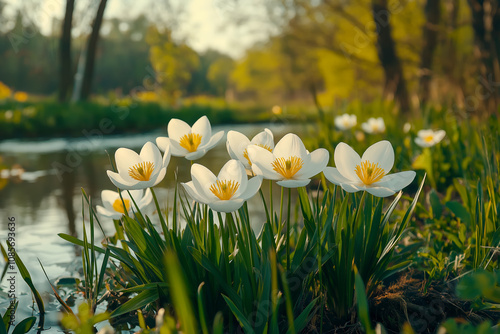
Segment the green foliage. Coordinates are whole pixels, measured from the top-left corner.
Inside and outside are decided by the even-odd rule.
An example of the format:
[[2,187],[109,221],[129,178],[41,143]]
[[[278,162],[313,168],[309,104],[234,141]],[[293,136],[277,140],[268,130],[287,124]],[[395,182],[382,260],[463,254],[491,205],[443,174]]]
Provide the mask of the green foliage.
[[[157,103],[150,103],[140,102],[129,99],[116,100],[112,103],[83,102],[77,103],[60,104],[52,101],[47,101],[36,103],[24,103],[12,102],[0,103],[0,139],[15,138],[71,136],[96,138],[105,135],[155,130],[163,126],[165,128],[171,118],[181,118],[191,124],[203,115],[207,115],[213,124],[228,124],[240,122],[255,122],[269,119],[269,113],[263,114],[261,110],[243,108],[239,106],[220,105],[212,106],[208,104],[203,105],[194,103],[187,104],[178,108],[165,107]],[[7,117],[8,113],[12,113],[13,117]],[[258,116],[259,112],[264,116]]]

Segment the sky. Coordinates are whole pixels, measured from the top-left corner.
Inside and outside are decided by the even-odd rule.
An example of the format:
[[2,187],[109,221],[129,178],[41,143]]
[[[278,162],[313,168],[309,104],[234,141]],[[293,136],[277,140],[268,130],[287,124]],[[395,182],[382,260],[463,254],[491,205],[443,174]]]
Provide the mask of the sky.
[[[251,13],[251,17],[263,17],[262,8],[255,6],[260,2],[249,0],[171,0],[175,9],[184,6],[183,14],[178,17],[179,23],[175,33],[178,37],[185,39],[190,46],[197,51],[201,52],[211,48],[230,55],[234,58],[239,58],[244,55],[244,51],[258,41],[264,40],[269,32],[269,27],[264,24],[262,18],[259,22],[253,18],[245,25],[236,25],[233,17],[236,11],[240,11],[242,7]],[[66,0],[28,0],[33,9],[30,13],[31,19],[39,24],[43,33],[50,33],[54,16],[62,19]],[[132,18],[143,12],[157,14],[160,19],[161,13],[154,13],[155,8],[151,8],[150,1],[130,0],[108,0],[105,18],[119,17]],[[76,0],[77,6],[77,11],[86,15],[85,19],[90,23],[97,7],[98,0]],[[21,6],[26,9],[27,0],[7,0],[8,8],[11,13]],[[94,10],[87,10],[92,1]],[[161,0],[153,0],[158,4]]]

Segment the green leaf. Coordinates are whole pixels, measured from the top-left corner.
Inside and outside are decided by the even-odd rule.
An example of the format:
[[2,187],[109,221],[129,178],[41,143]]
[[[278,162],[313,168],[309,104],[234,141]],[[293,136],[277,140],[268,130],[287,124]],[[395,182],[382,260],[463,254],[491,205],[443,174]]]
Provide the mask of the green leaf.
[[460,203],[456,201],[450,201],[446,203],[446,207],[458,218],[466,224],[470,226],[471,222],[471,216],[470,214],[464,206]]
[[356,297],[358,313],[359,320],[364,328],[366,334],[373,334],[375,333],[371,325],[369,316],[368,303],[367,297],[365,291],[365,285],[355,266],[355,277]]
[[182,268],[174,252],[168,252],[165,256],[165,267],[169,269],[167,271],[168,282],[170,286],[170,293],[172,297],[173,305],[180,322],[182,331],[187,334],[197,334],[198,332],[196,320],[189,296],[187,288],[185,283],[186,281],[184,273],[182,272]]
[[28,332],[34,325],[36,320],[36,317],[28,317],[20,322],[14,329],[12,333],[13,334],[24,334]]
[[117,308],[111,313],[110,317],[114,317],[130,312],[137,310],[142,308],[150,303],[155,302],[158,298],[158,294],[157,290],[145,290],[140,293],[132,299],[121,305]]
[[239,322],[240,324],[247,334],[250,334],[255,333],[253,329],[253,327],[240,310],[233,302],[230,298],[223,294],[222,296],[228,305],[232,312]]
[[429,194],[429,200],[431,205],[433,216],[434,219],[438,219],[441,217],[442,211],[443,208],[438,195],[434,189],[432,189]]

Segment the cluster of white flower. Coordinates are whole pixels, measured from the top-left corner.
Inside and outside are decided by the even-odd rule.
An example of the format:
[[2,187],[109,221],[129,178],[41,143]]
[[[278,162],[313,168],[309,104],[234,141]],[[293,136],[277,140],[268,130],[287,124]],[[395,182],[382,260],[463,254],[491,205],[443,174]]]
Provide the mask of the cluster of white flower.
[[[322,172],[329,181],[340,186],[347,192],[366,191],[376,196],[383,197],[392,195],[412,182],[416,174],[412,171],[403,172],[387,175],[394,165],[394,150],[389,141],[382,141],[370,146],[361,158],[348,144],[341,143],[336,147],[334,157],[336,168],[327,166],[329,159],[329,152],[322,148],[309,152],[299,137],[292,133],[286,134],[275,146],[273,133],[269,129],[265,129],[250,140],[244,135],[235,131],[228,131],[226,146],[231,159],[222,168],[217,176],[204,166],[196,163],[191,166],[191,181],[182,184],[187,193],[197,202],[208,205],[211,209],[221,212],[231,212],[237,210],[260,189],[263,179],[274,180],[282,187],[293,188],[306,186],[314,176]],[[97,206],[98,213],[117,220],[124,214],[132,214],[136,209],[132,202],[141,210],[152,202],[151,188],[158,184],[165,176],[171,156],[184,157],[189,160],[195,160],[203,156],[223,138],[223,130],[213,135],[210,123],[207,117],[203,116],[191,127],[181,120],[173,119],[168,124],[168,137],[161,137],[156,140],[157,146],[150,142],[146,143],[139,154],[127,148],[119,148],[115,154],[117,172],[107,171],[108,175],[113,184],[122,190],[130,191],[121,193],[105,190],[102,193],[103,206]],[[164,152],[162,157],[160,149]]]

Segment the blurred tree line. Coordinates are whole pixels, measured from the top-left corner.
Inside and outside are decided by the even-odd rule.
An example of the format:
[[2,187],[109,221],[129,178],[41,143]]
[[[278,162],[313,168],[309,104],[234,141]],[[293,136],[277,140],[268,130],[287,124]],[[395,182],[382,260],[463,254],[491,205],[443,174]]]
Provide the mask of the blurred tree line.
[[[71,29],[75,0],[67,0],[64,21],[54,23],[53,33],[48,36],[41,35],[35,26],[29,26],[20,11],[11,24],[0,27],[0,81],[16,89],[44,95],[59,93],[60,101],[69,99],[70,91],[79,92],[76,99],[87,99],[90,93],[103,94],[113,91],[117,94],[128,94],[138,88],[159,94],[175,101],[176,97],[204,94],[270,104],[297,102],[315,103],[318,108],[334,105],[346,99],[372,100],[382,97],[397,102],[403,112],[435,102],[471,112],[479,110],[498,111],[500,96],[500,0],[254,0],[266,9],[266,20],[272,24],[277,32],[248,50],[242,58],[235,61],[228,56],[212,50],[199,54],[183,41],[173,39],[173,29],[155,24],[142,15],[130,20],[122,19],[102,20],[106,0],[98,0],[89,33],[73,36]],[[223,0],[232,3],[238,21],[246,13],[243,1]]]
[[[102,19],[101,26],[95,27],[95,17],[88,37],[84,34],[74,37],[71,32],[74,0],[67,0],[65,20],[61,21],[54,20],[52,33],[48,35],[41,34],[38,27],[27,20],[19,10],[10,25],[4,24],[0,31],[0,81],[15,90],[25,91],[34,95],[57,95],[60,101],[69,100],[77,88],[80,93],[76,100],[86,100],[90,94],[111,94],[116,96],[152,91],[169,96],[202,94],[224,96],[228,85],[229,75],[234,63],[233,58],[214,50],[198,53],[182,41],[175,41],[169,28],[160,28],[143,15],[130,20],[113,18],[109,20]],[[99,33],[99,38],[92,41],[92,32]],[[89,43],[95,43],[94,50],[89,51]],[[4,6],[0,0],[0,17]],[[91,66],[91,76],[85,74]],[[105,1],[101,1],[102,7],[103,12],[105,5]],[[93,56],[92,65],[87,64]]]

